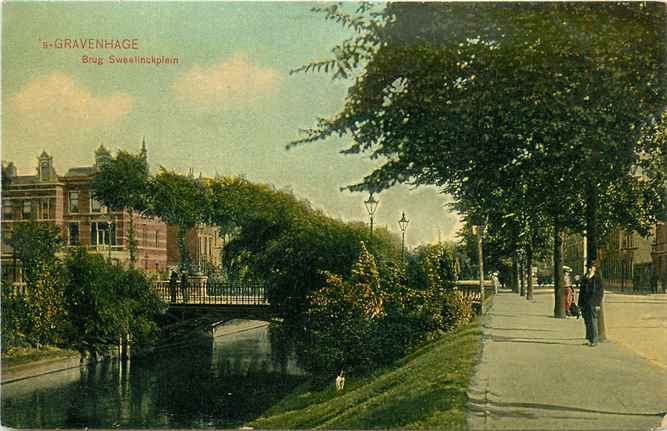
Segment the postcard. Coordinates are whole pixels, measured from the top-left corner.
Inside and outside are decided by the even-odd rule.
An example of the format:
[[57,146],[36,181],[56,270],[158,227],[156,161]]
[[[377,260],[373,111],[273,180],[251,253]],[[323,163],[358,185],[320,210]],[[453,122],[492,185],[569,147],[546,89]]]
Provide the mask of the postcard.
[[665,4],[654,3],[405,2],[46,2],[9,0],[1,6],[2,302],[0,420],[5,428],[110,429],[287,429],[632,430],[667,429],[667,228],[665,224],[667,112]]

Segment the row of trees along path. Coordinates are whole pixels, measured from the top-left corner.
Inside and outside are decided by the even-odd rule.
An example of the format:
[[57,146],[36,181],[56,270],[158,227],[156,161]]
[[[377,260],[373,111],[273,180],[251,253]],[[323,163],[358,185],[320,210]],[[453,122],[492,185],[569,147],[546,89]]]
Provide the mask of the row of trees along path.
[[525,4],[499,3],[471,4],[462,3],[390,4],[383,6],[365,3],[358,5],[332,5],[313,9],[350,30],[352,36],[332,48],[332,59],[306,64],[293,72],[323,72],[345,80],[353,78],[343,108],[330,118],[324,118],[287,148],[334,137],[351,136],[354,142],[342,151],[347,154],[368,153],[382,161],[381,166],[348,189],[378,191],[398,183],[434,185],[455,198],[453,207],[461,213],[467,225],[486,225],[485,242],[509,263],[515,289],[522,260],[527,272],[527,299],[533,299],[532,271],[534,258],[552,252],[554,259],[555,289],[554,316],[565,317],[561,264],[562,234],[582,233],[587,239],[588,262],[596,257],[601,239],[616,226],[646,234],[659,215],[664,215],[666,93],[664,5],[641,3],[624,4],[546,3]]

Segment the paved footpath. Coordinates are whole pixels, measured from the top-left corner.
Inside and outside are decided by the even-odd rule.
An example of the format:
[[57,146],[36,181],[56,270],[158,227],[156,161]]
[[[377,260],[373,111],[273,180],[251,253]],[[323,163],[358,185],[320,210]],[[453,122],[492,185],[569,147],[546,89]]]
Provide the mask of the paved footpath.
[[[647,430],[658,428],[667,411],[667,370],[659,364],[660,356],[651,357],[652,353],[663,348],[667,342],[664,338],[655,340],[655,348],[647,346],[646,337],[641,338],[643,353],[634,351],[630,336],[624,336],[625,342],[611,341],[592,347],[585,345],[583,319],[553,319],[553,291],[537,291],[533,302],[510,292],[501,292],[494,299],[494,305],[483,320],[483,348],[481,360],[475,371],[468,394],[470,399],[468,421],[472,430]],[[637,325],[630,322],[633,318],[618,318],[617,310],[628,310],[607,296],[609,335],[623,327],[634,330]],[[648,315],[632,308],[637,320]],[[649,326],[657,327],[656,320],[645,319]],[[641,302],[636,299],[632,307],[640,307]]]

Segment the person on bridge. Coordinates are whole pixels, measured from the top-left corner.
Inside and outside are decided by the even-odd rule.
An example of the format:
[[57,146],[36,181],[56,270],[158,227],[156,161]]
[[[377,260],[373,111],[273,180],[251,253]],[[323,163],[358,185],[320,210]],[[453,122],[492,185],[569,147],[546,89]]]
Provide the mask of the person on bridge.
[[172,303],[176,303],[177,293],[178,275],[176,271],[172,270],[170,276],[169,282],[170,302]]
[[182,270],[181,273],[180,289],[181,291],[182,299],[184,303],[188,302],[189,298],[188,292],[187,273],[186,271]]

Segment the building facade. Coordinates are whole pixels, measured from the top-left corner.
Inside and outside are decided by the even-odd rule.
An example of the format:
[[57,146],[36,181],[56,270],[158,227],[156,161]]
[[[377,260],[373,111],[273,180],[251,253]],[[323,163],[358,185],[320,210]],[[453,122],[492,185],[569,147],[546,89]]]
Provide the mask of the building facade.
[[[660,276],[664,280],[664,269],[667,264],[667,259],[663,250],[662,254],[656,252],[656,243],[662,234],[663,245],[665,240],[664,228],[657,225],[649,236],[643,237],[637,233],[618,229],[614,230],[603,240],[598,252],[601,261],[600,268],[606,283],[606,288],[621,291],[663,291],[666,283],[660,281]],[[563,263],[573,269],[574,274],[584,274],[585,258],[585,239],[580,235],[568,235],[564,242]]]
[[[221,254],[223,246],[223,241],[220,236],[218,227],[203,224],[200,224],[188,230],[185,239],[192,264],[195,269],[203,272],[216,271],[221,269]],[[179,226],[169,225],[167,229],[167,263],[170,268],[175,268],[179,266],[181,257],[177,239]]]
[[655,265],[657,290],[661,292],[667,290],[667,223],[663,222],[659,222],[656,227],[655,239],[652,251],[652,258]]
[[[11,236],[13,227],[29,220],[53,224],[59,228],[65,245],[65,253],[68,248],[82,247],[89,251],[101,254],[118,263],[127,264],[129,260],[128,235],[130,216],[127,211],[109,211],[93,197],[91,183],[101,164],[110,159],[112,154],[101,145],[95,152],[95,165],[71,168],[63,175],[58,175],[53,165],[53,158],[45,151],[38,157],[36,171],[31,175],[19,175],[12,161],[3,167],[2,208],[2,280],[16,282],[21,281],[21,270],[7,241]],[[157,218],[146,217],[135,213],[133,217],[136,248],[135,267],[148,272],[167,273],[169,265],[178,262],[178,253],[174,257],[173,250],[177,251],[176,238],[173,234],[178,229],[174,226],[169,226]],[[215,227],[201,226],[191,229],[188,235],[188,244],[191,254],[198,262],[209,261],[219,266],[220,241]],[[141,152],[145,157],[146,151],[144,145]]]

